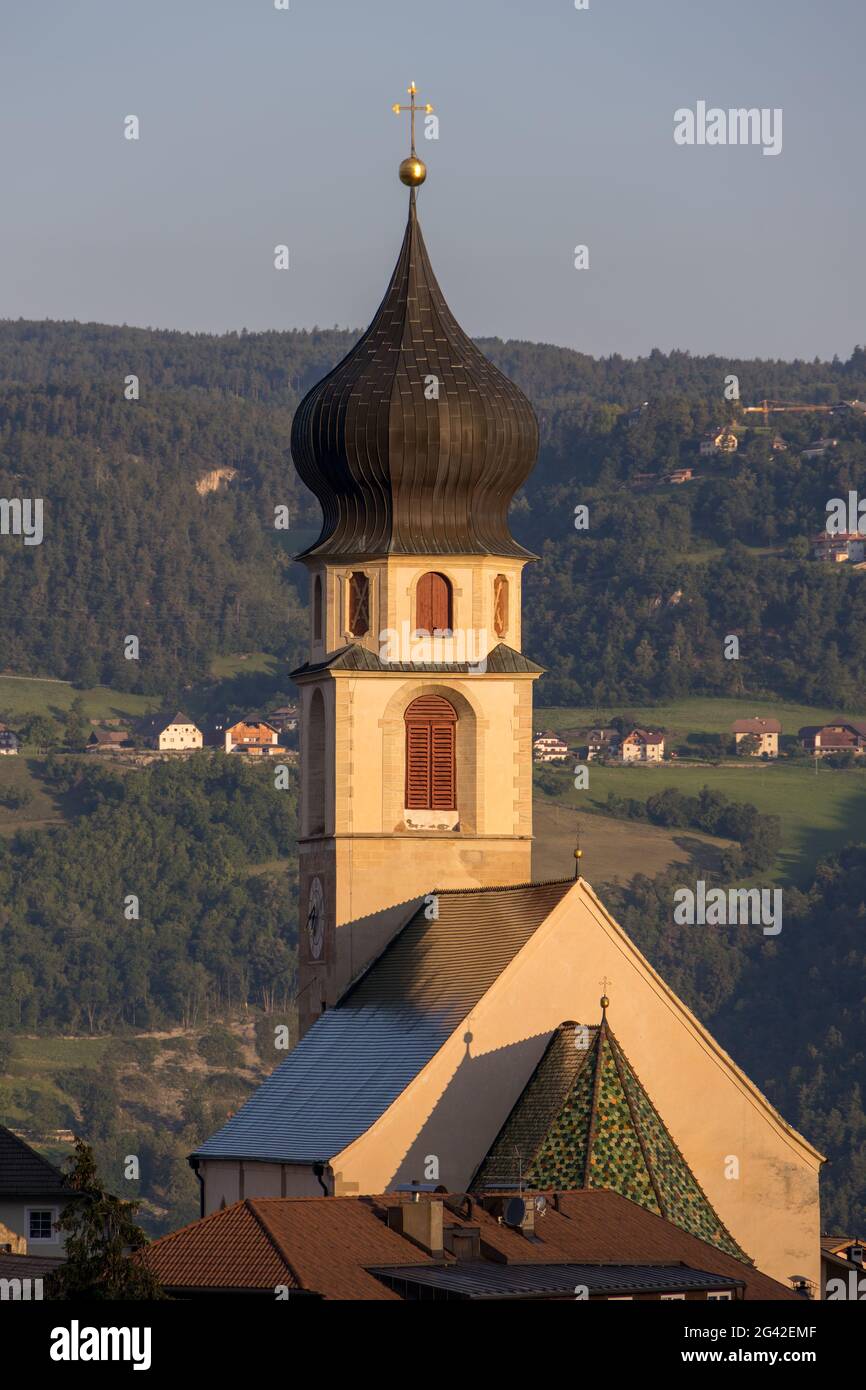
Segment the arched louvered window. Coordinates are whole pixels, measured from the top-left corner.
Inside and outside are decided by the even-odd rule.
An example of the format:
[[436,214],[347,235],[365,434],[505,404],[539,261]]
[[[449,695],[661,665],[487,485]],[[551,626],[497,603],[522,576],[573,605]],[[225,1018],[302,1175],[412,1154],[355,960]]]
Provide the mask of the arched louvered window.
[[349,584],[349,632],[356,637],[364,636],[369,632],[370,624],[370,589],[368,576],[362,572],[353,572],[350,577]]
[[437,572],[428,572],[422,576],[418,583],[416,594],[416,630],[425,633],[432,633],[452,630],[452,586],[446,576]]
[[494,628],[496,636],[500,638],[504,638],[508,630],[509,588],[508,578],[504,575],[498,573],[494,580]]
[[314,640],[321,640],[322,636],[323,603],[322,596],[322,583],[321,576],[316,575],[314,580],[313,589],[313,632]]
[[305,779],[308,799],[307,808],[308,822],[307,833],[311,835],[323,834],[325,829],[325,719],[324,702],[321,690],[316,689],[313,693],[309,709],[306,743],[308,762]]
[[456,711],[448,701],[438,696],[424,696],[413,701],[405,711],[406,741],[406,774],[405,805],[407,809],[456,809],[456,778],[455,741],[457,717]]

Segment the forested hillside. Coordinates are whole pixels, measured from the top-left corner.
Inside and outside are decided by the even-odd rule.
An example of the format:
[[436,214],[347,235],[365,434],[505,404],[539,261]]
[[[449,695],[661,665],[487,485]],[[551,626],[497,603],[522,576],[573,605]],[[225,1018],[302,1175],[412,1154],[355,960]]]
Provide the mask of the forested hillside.
[[[539,464],[513,508],[512,529],[541,558],[526,570],[524,649],[548,669],[536,692],[539,704],[631,706],[694,695],[777,696],[838,709],[863,709],[866,698],[866,573],[812,560],[807,538],[823,527],[828,499],[866,488],[866,415],[856,410],[832,414],[746,415],[723,403],[724,378],[736,373],[746,404],[766,397],[819,404],[866,399],[866,352],[858,347],[847,362],[738,362],[655,352],[642,361],[598,360],[546,345],[485,340],[481,346],[533,398],[542,425]],[[9,535],[0,542],[0,669],[169,698],[207,676],[213,656],[261,650],[291,664],[303,649],[307,631],[305,575],[289,556],[316,529],[319,508],[297,481],[289,456],[290,417],[299,397],[351,346],[355,332],[194,335],[76,324],[0,323],[0,497],[44,497],[45,541],[29,548]],[[204,755],[187,763],[111,772],[67,756],[48,761],[42,774],[77,810],[68,823],[0,838],[0,1033],[108,1033],[188,1026],[291,1009],[296,941],[295,792],[276,792],[268,769]],[[825,1177],[827,1221],[852,1228],[866,1223],[866,1117],[861,1096],[866,862],[861,846],[820,864],[809,891],[786,890],[785,929],[778,941],[671,927],[671,875],[612,889],[607,899],[627,930],[786,1115],[838,1161]],[[739,430],[736,454],[700,456],[700,436],[729,419]],[[206,1133],[214,1118],[185,1099],[178,1134]],[[803,448],[825,434],[838,442],[821,458],[803,459]],[[124,1148],[116,1130],[96,1117],[92,1136]],[[661,476],[679,467],[695,470],[687,485],[666,487]],[[725,661],[722,642],[732,632],[740,638],[740,660]],[[123,659],[127,634],[140,637],[140,661]],[[274,508],[289,508],[291,531],[274,530]],[[139,378],[140,399],[125,400],[124,382],[131,373]],[[123,916],[129,894],[139,898],[140,918]],[[588,529],[574,529],[578,505],[589,507]]]
[[293,1008],[296,952],[296,787],[275,790],[273,769],[217,754],[120,773],[81,759],[58,758],[48,762],[45,775],[62,791],[74,794],[78,815],[62,828],[0,838],[0,1029],[101,1033],[130,1028],[187,1027],[255,1005],[268,1011]]
[[[769,397],[825,403],[866,397],[866,353],[858,347],[847,362],[736,362],[654,352],[645,360],[599,359],[545,345],[485,340],[483,349],[530,394],[540,415],[542,434],[539,464],[514,506],[513,530],[541,559],[527,571],[525,647],[549,669],[541,690],[542,702],[633,701],[692,693],[770,693],[847,705],[866,681],[866,585],[845,567],[823,567],[806,558],[804,538],[822,527],[827,500],[857,486],[866,464],[866,417],[859,414],[770,416],[789,448],[775,454],[762,427],[743,428],[736,455],[698,460],[698,439],[730,413],[721,402],[725,375],[737,373],[744,402]],[[0,495],[45,498],[45,539],[39,547],[7,542],[0,549],[0,585],[5,599],[0,668],[162,695],[204,675],[212,655],[262,649],[293,662],[305,640],[305,576],[288,559],[293,535],[274,528],[275,507],[287,507],[293,534],[314,532],[319,508],[298,482],[289,457],[291,413],[301,394],[345,352],[357,334],[340,330],[210,336],[76,324],[9,322],[0,325]],[[680,488],[634,484],[637,475],[695,466],[695,480]],[[825,459],[801,460],[800,450],[829,427],[840,443]],[[732,631],[741,637],[741,661],[723,660],[722,639]],[[140,661],[124,659],[123,638],[139,636]],[[125,400],[123,383],[131,373],[139,377],[139,400]],[[589,506],[589,529],[574,531],[574,507]]]

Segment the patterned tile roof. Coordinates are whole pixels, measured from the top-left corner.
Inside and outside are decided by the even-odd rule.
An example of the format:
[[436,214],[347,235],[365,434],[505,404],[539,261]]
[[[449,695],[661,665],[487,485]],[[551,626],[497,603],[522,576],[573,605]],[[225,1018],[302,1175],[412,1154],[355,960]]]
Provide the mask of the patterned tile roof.
[[591,1028],[570,1022],[559,1026],[471,1184],[473,1190],[521,1185],[544,1189],[609,1188],[738,1259],[749,1260],[718,1217],[610,1029],[605,1015],[600,1026]]

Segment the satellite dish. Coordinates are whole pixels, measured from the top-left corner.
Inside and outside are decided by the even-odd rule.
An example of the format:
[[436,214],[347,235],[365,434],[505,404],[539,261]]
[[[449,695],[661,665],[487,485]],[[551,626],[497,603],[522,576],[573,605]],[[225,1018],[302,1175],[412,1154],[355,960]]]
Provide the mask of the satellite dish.
[[535,1202],[534,1202],[536,1213],[540,1215],[544,1215],[547,1207],[547,1200],[545,1196],[540,1194],[535,1197]]
[[511,1227],[521,1227],[524,1221],[526,1213],[526,1203],[521,1197],[511,1197],[506,1204],[504,1215],[504,1220],[505,1224]]

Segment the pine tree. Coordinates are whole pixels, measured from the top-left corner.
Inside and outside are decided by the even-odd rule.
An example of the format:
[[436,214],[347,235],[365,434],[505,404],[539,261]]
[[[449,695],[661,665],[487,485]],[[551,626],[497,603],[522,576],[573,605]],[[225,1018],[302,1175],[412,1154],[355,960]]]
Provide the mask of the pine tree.
[[74,1154],[69,1161],[67,1180],[72,1195],[57,1224],[58,1229],[67,1233],[65,1248],[66,1260],[49,1278],[47,1290],[48,1298],[63,1300],[79,1299],[123,1301],[160,1299],[166,1297],[156,1278],[146,1266],[131,1256],[148,1242],[145,1233],[133,1220],[140,1204],[119,1199],[107,1191],[98,1173],[92,1148],[76,1137]]

